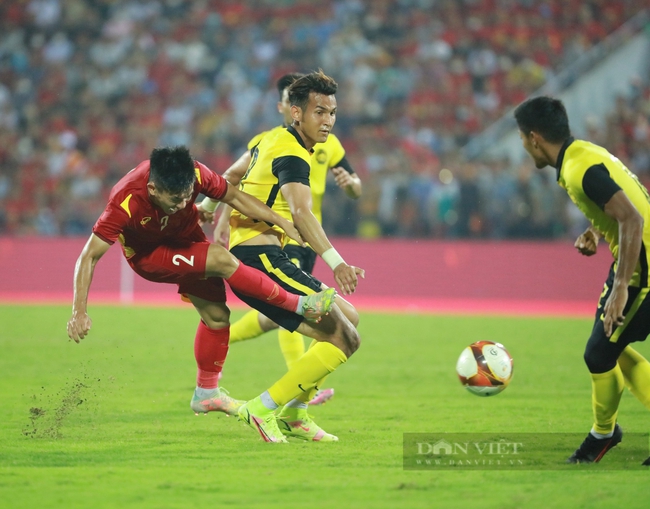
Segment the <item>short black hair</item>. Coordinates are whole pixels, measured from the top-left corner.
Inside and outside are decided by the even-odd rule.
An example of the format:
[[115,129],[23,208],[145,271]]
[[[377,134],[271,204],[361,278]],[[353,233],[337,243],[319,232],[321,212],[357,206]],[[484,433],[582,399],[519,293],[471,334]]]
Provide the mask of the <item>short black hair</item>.
[[289,73],[282,76],[277,80],[276,84],[279,95],[280,102],[282,101],[283,95],[284,90],[292,84],[298,79],[305,75],[302,73]]
[[548,96],[540,96],[526,100],[515,109],[514,115],[519,129],[526,135],[533,131],[537,132],[547,141],[553,143],[562,143],[571,136],[568,117],[565,107],[561,100]]
[[195,163],[191,156],[188,148],[184,146],[177,146],[173,147],[154,148],[150,155],[150,172],[149,181],[154,183],[161,190],[173,194],[181,193],[187,191],[196,182]]
[[319,71],[307,74],[294,81],[290,86],[288,92],[290,103],[299,107],[304,111],[309,101],[309,96],[311,92],[328,96],[333,95],[337,92],[338,84],[330,77],[326,75],[319,68]]

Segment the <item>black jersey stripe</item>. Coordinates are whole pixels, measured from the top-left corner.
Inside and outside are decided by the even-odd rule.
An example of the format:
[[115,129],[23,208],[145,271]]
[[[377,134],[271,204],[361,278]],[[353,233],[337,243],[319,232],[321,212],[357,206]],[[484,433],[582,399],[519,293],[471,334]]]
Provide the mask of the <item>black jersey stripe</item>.
[[[275,201],[276,200],[279,189],[279,184],[275,184],[271,189],[269,196],[267,199],[266,204],[269,208],[272,208]],[[272,226],[274,226],[274,224],[270,222],[266,221],[264,221],[267,225]],[[258,223],[261,221],[257,219],[254,219],[253,221],[254,223]]]
[[277,183],[272,186],[268,199],[267,198],[266,205],[270,208],[272,208],[275,201],[277,197],[277,195],[279,191],[279,183]]
[[[269,208],[273,208],[273,204],[274,204],[277,197],[277,195],[279,191],[279,184],[274,184],[270,191],[269,196],[266,202],[266,204]],[[266,221],[264,222],[271,227],[275,225],[274,224],[270,222]],[[256,223],[259,220],[255,220]]]

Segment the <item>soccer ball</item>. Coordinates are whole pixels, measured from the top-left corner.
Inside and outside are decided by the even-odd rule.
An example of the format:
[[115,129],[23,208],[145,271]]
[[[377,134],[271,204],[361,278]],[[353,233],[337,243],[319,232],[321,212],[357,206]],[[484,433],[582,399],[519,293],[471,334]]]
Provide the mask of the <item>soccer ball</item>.
[[489,341],[478,341],[465,348],[459,357],[456,367],[457,374],[461,382],[469,392],[479,396],[488,396],[495,395],[501,392],[508,386],[513,374],[513,359],[502,344]]

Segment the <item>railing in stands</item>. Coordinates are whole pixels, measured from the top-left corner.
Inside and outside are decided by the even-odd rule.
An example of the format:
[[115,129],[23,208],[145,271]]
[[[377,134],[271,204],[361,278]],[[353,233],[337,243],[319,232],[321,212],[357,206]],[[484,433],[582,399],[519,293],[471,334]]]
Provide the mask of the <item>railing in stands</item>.
[[[644,9],[620,27],[600,43],[591,48],[571,64],[557,74],[550,77],[544,85],[534,92],[530,96],[549,95],[555,95],[571,86],[583,75],[605,59],[610,54],[643,30],[647,28],[650,23],[650,9]],[[488,149],[493,147],[504,135],[517,128],[513,117],[514,106],[498,120],[488,127],[479,135],[471,139],[462,149],[463,155],[469,160],[477,159]]]

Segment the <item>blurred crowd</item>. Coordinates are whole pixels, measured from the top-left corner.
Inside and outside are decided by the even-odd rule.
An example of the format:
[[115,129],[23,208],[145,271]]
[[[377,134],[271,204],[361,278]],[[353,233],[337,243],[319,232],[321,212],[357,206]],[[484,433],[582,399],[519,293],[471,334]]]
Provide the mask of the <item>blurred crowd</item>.
[[[0,235],[87,235],[102,210],[111,186],[159,145],[188,145],[194,156],[221,174],[244,150],[250,137],[278,124],[276,78],[287,72],[321,69],[339,81],[339,116],[334,130],[346,148],[350,162],[364,182],[364,196],[357,202],[346,200],[333,184],[325,205],[325,227],[331,234],[361,236],[524,238],[551,238],[574,233],[581,225],[556,183],[553,171],[535,172],[530,163],[512,169],[508,161],[465,162],[459,149],[482,130],[646,6],[648,0],[322,0],[4,0],[0,4]],[[650,88],[641,80],[632,84],[631,98],[620,98],[607,119],[590,119],[590,138],[612,150],[646,181],[650,172]]]

